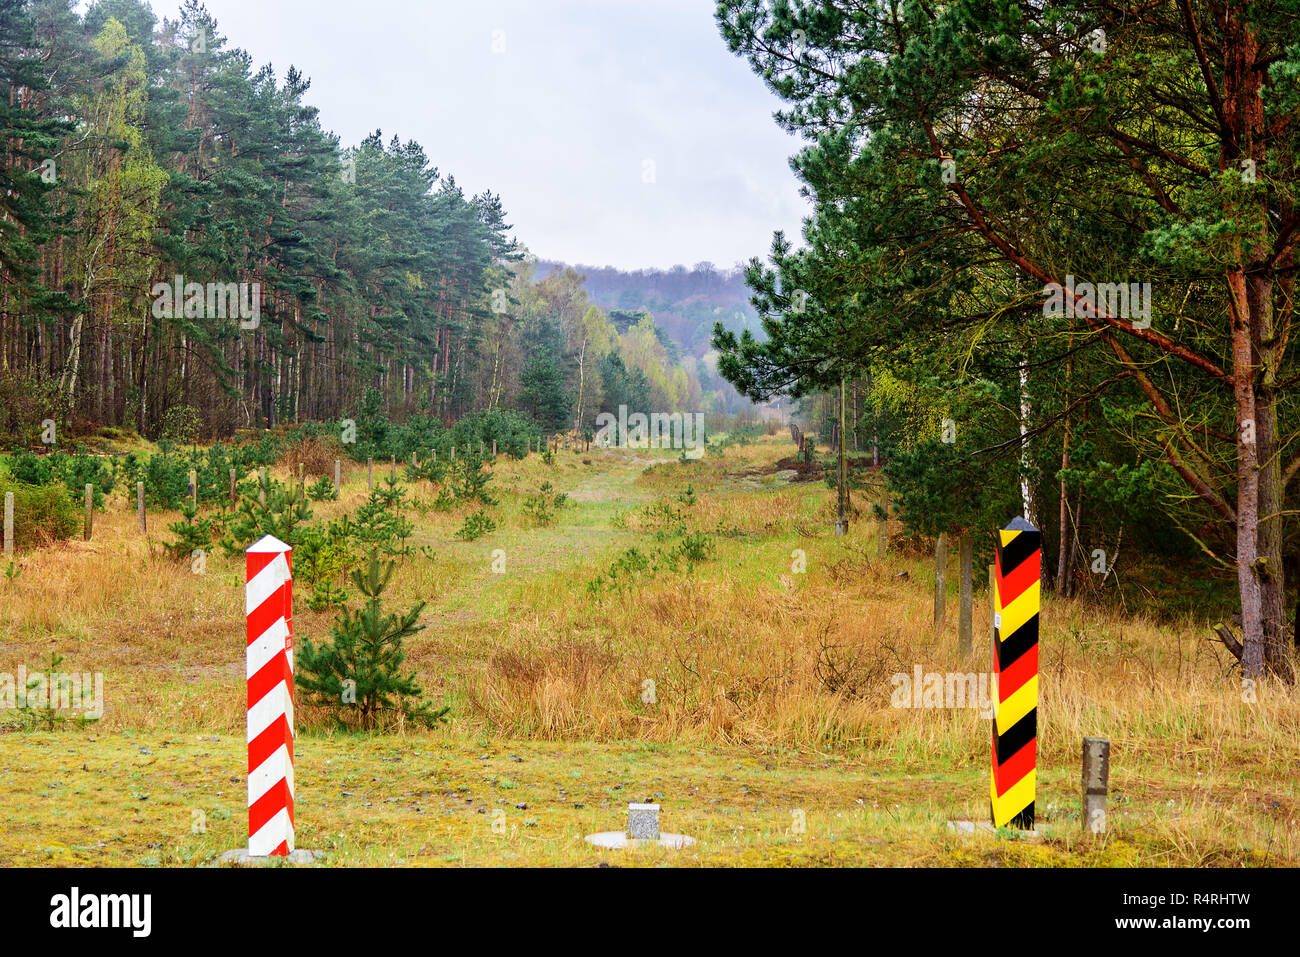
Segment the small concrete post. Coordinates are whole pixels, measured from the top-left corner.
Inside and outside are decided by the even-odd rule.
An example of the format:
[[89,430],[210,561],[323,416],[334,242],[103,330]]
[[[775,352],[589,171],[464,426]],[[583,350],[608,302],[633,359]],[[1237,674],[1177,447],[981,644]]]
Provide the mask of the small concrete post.
[[297,475],[298,483],[301,487],[304,483],[304,478],[305,464],[300,462],[297,466]]
[[234,509],[237,502],[237,476],[235,468],[229,469],[229,489],[230,507]]
[[1083,738],[1082,759],[1083,820],[1085,833],[1103,835],[1106,831],[1106,807],[1108,788],[1109,762],[1109,741],[1100,738],[1087,737]]
[[395,455],[390,456],[390,480],[394,479],[396,474],[395,469]]
[[90,541],[92,536],[93,524],[94,488],[92,484],[85,484],[85,512],[83,533],[85,541]]
[[145,502],[144,485],[144,481],[137,481],[137,501],[138,521],[139,529],[142,534],[147,532],[146,509]]
[[940,533],[936,546],[935,561],[934,606],[934,627],[936,631],[943,629],[945,618],[946,567],[947,563],[947,533]]
[[484,446],[484,442],[481,438],[479,441],[479,455],[482,456],[485,450]]
[[456,454],[456,446],[453,444],[450,451],[450,460],[455,462]]
[[373,458],[368,458],[367,463],[367,470],[368,490],[372,493],[374,488],[373,475]]
[[263,466],[259,471],[259,488],[258,497],[260,505],[265,506],[266,502],[266,493],[265,489],[267,482],[267,469]]
[[411,461],[410,463],[412,468],[417,467],[417,453],[414,451],[412,451],[411,456]]
[[341,461],[336,458],[334,465],[334,491],[336,495],[340,492],[341,484]]
[[3,528],[3,553],[6,558],[12,557],[14,550],[14,492],[5,493]]
[[959,653],[963,656],[967,656],[971,653],[973,637],[973,557],[974,543],[972,534],[966,532],[959,539],[959,583],[960,597],[959,620]]
[[659,822],[659,814],[660,806],[657,804],[629,803],[629,812],[628,836],[630,840],[645,840],[658,841],[660,837]]
[[494,460],[497,456],[498,452],[497,451],[497,443],[495,439],[492,442],[492,456]]
[[190,498],[192,506],[197,507],[197,479],[195,470],[189,470],[188,475],[188,497]]

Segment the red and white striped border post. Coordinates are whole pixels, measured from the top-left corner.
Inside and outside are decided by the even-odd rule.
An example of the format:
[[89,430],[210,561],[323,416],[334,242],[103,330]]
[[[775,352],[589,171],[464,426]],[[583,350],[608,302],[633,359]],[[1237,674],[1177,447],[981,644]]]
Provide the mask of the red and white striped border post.
[[292,584],[291,547],[268,535],[246,550],[248,803],[250,856],[286,856],[294,850],[293,704],[292,645]]

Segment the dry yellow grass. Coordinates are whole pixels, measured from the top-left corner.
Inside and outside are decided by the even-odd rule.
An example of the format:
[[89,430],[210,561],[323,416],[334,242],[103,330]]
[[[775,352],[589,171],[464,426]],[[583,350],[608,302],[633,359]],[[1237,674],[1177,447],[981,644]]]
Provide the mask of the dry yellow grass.
[[[989,723],[972,709],[896,709],[890,703],[893,673],[987,671],[987,653],[963,661],[956,648],[954,594],[944,635],[932,634],[928,560],[895,553],[877,563],[873,525],[859,520],[842,539],[831,534],[833,496],[821,482],[794,485],[771,469],[790,445],[769,440],[686,464],[644,452],[559,453],[555,463],[499,461],[494,486],[499,531],[470,544],[452,538],[466,512],[416,514],[415,543],[433,551],[402,562],[390,593],[391,609],[424,599],[426,629],[409,644],[409,658],[432,698],[453,705],[449,727],[410,740],[600,743],[836,755],[898,776],[957,775],[977,817],[988,763]],[[1300,700],[1295,689],[1266,684],[1249,704],[1223,650],[1207,643],[1208,623],[1190,618],[1172,623],[1049,599],[1041,616],[1040,791],[1064,807],[1077,786],[1080,738],[1096,734],[1112,741],[1113,787],[1158,847],[1147,863],[1225,860],[1224,841],[1243,855],[1294,863]],[[242,561],[210,555],[204,576],[166,558],[157,542],[174,516],[150,515],[150,538],[141,538],[125,501],[114,501],[96,523],[94,539],[24,555],[19,578],[0,582],[0,671],[37,667],[52,650],[66,655],[66,670],[103,672],[107,702],[98,735],[125,730],[156,735],[238,735],[244,723]],[[712,535],[716,553],[693,569],[642,576],[623,591],[589,595],[586,586],[629,546],[646,552],[673,544],[654,537],[666,520],[659,503],[679,512],[688,529]],[[546,480],[573,499],[554,526],[536,528],[520,504]],[[321,518],[356,509],[365,496],[365,468],[352,467],[341,502],[312,506]],[[330,620],[300,606],[294,618],[297,635],[324,638]],[[981,591],[976,593],[976,648],[985,650],[990,617]],[[302,726],[325,731],[325,717],[303,707]],[[492,571],[497,549],[504,553],[505,574]],[[1205,838],[1226,825],[1231,839]],[[415,496],[429,500],[432,489],[416,485]],[[680,501],[689,485],[697,501]]]

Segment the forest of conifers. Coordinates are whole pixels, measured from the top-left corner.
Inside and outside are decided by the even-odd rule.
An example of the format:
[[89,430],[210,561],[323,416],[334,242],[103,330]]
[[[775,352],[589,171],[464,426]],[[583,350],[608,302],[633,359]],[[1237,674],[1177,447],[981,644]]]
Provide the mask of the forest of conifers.
[[[1289,582],[1300,580],[1300,525],[1292,491],[1300,474],[1300,423],[1291,329],[1300,227],[1300,11],[1293,0],[1235,4],[1165,0],[1141,6],[975,0],[946,4],[723,0],[716,9],[722,39],[787,104],[777,121],[808,142],[792,163],[814,208],[799,243],[777,235],[767,264],[754,259],[744,277],[753,303],[739,301],[739,276],[704,263],[654,275],[575,270],[537,262],[512,235],[503,198],[489,191],[468,196],[420,144],[379,132],[343,145],[309,103],[306,76],[259,65],[193,0],[173,23],[134,0],[0,0],[0,442],[33,446],[43,422],[128,428],[154,439],[183,419],[202,437],[354,415],[425,413],[448,424],[476,412],[518,408],[544,429],[590,428],[601,410],[736,412],[745,398],[806,397],[800,420],[822,439],[883,451],[893,510],[914,534],[966,535],[1023,512],[1045,533],[1047,581],[1065,592],[1125,575],[1146,603],[1219,601],[1230,582],[1241,633],[1220,632],[1248,676],[1292,675]],[[1122,554],[1196,570],[1176,583],[1119,563]]]
[[696,354],[683,354],[639,309],[622,329],[589,302],[580,274],[561,268],[544,277],[509,231],[501,197],[487,191],[469,197],[418,143],[375,132],[355,146],[340,144],[308,101],[309,80],[291,67],[282,74],[255,63],[194,0],[185,3],[179,21],[160,20],[139,0],[96,0],[81,14],[72,0],[0,0],[0,430],[9,444],[33,444],[42,420],[122,427],[156,438],[170,421],[190,420],[203,436],[348,415],[365,399],[393,417],[418,410],[449,423],[472,411],[520,407],[546,429],[590,425],[598,411],[624,403],[667,411],[718,411],[745,404]]
[[[1121,571],[1148,608],[1213,577],[1236,585],[1242,640],[1220,631],[1248,677],[1292,673],[1287,580],[1296,578],[1300,539],[1294,490],[1300,471],[1300,411],[1295,400],[1295,285],[1300,224],[1300,6],[1294,0],[1097,3],[1092,0],[959,0],[950,3],[838,0],[720,0],[716,15],[725,43],[784,101],[777,122],[806,140],[792,164],[814,206],[799,242],[777,234],[768,265],[755,260],[747,276],[763,318],[763,335],[718,330],[721,372],[756,400],[783,390],[812,396],[845,390],[850,422],[863,390],[881,433],[902,418],[908,426],[885,471],[907,524],[928,535],[984,532],[1020,512],[1043,529],[1053,557],[1043,571],[1067,592],[1076,578],[1111,580],[1116,555],[1161,556],[1195,573],[1170,580],[1146,568]],[[823,402],[823,421],[839,417]]]

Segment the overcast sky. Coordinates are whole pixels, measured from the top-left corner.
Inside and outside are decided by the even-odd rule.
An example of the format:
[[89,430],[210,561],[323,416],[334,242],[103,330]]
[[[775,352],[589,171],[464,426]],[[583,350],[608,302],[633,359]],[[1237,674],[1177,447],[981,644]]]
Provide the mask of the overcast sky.
[[[321,110],[322,124],[349,146],[376,129],[420,142],[440,172],[453,174],[468,194],[487,189],[500,193],[517,237],[541,258],[630,269],[710,261],[722,267],[766,253],[776,228],[797,240],[807,204],[787,163],[800,142],[777,128],[771,116],[781,105],[743,60],[729,53],[713,21],[713,0],[205,0],[222,34],[283,77],[288,65],[297,65],[313,82],[306,100]],[[178,0],[151,0],[156,16],[178,18]]]

